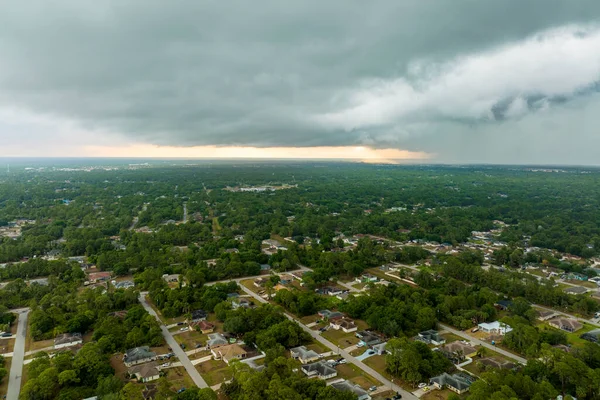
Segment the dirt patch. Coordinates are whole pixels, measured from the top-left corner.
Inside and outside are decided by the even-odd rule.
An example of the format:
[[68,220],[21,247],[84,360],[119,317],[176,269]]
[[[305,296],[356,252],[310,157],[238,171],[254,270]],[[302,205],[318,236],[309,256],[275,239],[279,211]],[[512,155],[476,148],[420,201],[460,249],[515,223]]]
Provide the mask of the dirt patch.
[[123,362],[123,354],[119,353],[117,353],[110,358],[110,364],[115,371],[115,376],[124,381],[126,380],[127,368]]

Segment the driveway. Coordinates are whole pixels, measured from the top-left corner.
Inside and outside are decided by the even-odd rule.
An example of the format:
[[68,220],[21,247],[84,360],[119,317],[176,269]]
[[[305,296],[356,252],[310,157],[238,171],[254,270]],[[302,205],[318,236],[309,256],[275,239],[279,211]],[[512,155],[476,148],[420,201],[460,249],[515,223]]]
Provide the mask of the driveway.
[[13,352],[13,357],[11,363],[10,375],[8,384],[7,399],[18,399],[20,392],[24,357],[25,353],[25,344],[27,324],[29,309],[16,311],[19,313],[17,331],[15,344]]
[[158,322],[162,331],[164,337],[167,343],[178,358],[181,363],[185,368],[191,378],[199,388],[208,388],[207,384],[196,369],[186,354],[180,346],[175,340],[167,328],[161,321],[157,314],[147,301],[145,297],[148,292],[142,292],[139,297],[139,301],[149,314],[154,316]]

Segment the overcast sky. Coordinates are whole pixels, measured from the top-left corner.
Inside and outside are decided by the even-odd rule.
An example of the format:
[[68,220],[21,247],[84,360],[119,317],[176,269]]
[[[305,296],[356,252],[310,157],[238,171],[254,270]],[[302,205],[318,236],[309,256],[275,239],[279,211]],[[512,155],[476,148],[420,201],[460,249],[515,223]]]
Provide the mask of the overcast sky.
[[407,158],[431,162],[480,163],[600,164],[600,0],[386,0],[367,2],[363,0],[156,1],[152,0],[30,0],[4,2],[0,14],[0,156],[145,156],[194,156],[229,155],[290,156],[340,154],[366,153],[387,158]]

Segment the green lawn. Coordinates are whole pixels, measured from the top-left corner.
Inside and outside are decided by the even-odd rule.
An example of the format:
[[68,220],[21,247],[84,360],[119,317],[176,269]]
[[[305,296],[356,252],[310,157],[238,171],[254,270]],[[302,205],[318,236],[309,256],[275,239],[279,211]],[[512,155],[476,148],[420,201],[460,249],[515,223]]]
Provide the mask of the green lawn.
[[[587,341],[578,336],[597,328],[589,323],[584,323],[582,329],[572,333],[562,331],[566,334],[569,345],[570,344],[577,346],[583,346]],[[558,330],[555,328],[551,327],[546,323],[541,323],[537,325],[540,330]]]
[[331,328],[321,334],[324,338],[328,340],[334,344],[344,348],[357,344],[359,340],[353,332],[349,333],[346,333],[341,330],[336,330]]
[[220,360],[210,360],[197,365],[196,368],[198,370],[209,386],[212,386],[223,382],[232,378],[233,375],[226,363]]
[[337,378],[341,378],[349,380],[359,385],[364,388],[367,388],[374,385],[379,386],[382,384],[380,382],[360,369],[360,368],[352,364],[341,364],[336,367],[338,374]]

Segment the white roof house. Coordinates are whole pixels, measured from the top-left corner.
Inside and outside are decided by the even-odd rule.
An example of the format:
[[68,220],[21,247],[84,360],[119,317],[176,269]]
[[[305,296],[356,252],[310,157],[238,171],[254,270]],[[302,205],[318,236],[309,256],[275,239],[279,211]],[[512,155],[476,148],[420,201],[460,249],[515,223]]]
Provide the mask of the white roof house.
[[498,321],[493,321],[495,322],[487,323],[482,323],[478,324],[479,329],[485,332],[490,333],[503,335],[513,330],[512,329],[508,324],[502,323]]

